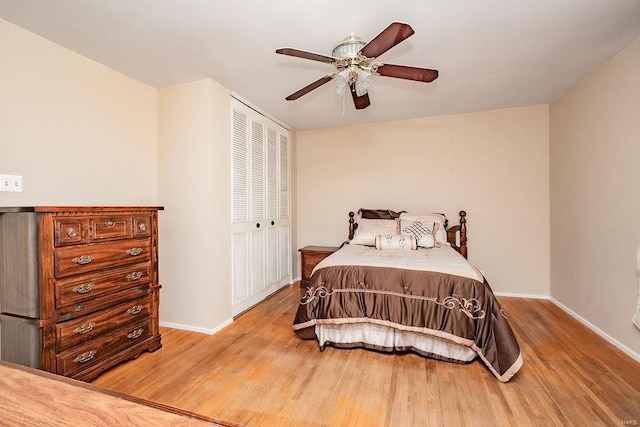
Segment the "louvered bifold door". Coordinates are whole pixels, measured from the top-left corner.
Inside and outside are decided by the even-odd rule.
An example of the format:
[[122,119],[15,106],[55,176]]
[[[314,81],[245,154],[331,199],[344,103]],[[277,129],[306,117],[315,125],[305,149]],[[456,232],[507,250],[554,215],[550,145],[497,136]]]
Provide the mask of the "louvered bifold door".
[[291,275],[289,175],[289,131],[271,120],[236,100],[232,99],[232,272],[233,293],[232,314],[236,315],[256,304],[282,286],[290,282]]
[[279,266],[279,278],[282,287],[285,284],[290,283],[292,274],[291,258],[290,213],[290,188],[289,164],[290,160],[289,151],[289,132],[284,132],[279,135],[278,144],[278,154],[279,160],[278,164],[279,182],[279,225]]
[[253,119],[250,124],[251,132],[251,182],[250,187],[252,231],[251,236],[251,294],[254,295],[263,291],[266,285],[265,274],[265,249],[266,241],[265,200],[265,185],[266,181],[265,166],[265,125]]
[[232,114],[232,283],[233,287],[232,302],[234,307],[246,300],[249,296],[250,262],[249,205],[249,171],[250,167],[249,160],[249,119],[244,112],[233,109]]
[[249,217],[249,182],[248,169],[249,171],[247,138],[248,130],[248,117],[240,111],[233,110],[232,137],[232,200],[232,221],[235,223],[248,221]]
[[279,267],[279,233],[278,202],[279,198],[278,189],[279,185],[278,166],[278,134],[276,130],[271,127],[267,127],[266,150],[266,196],[267,216],[266,220],[267,234],[267,251],[266,264],[267,286],[277,286],[280,278],[278,269]]

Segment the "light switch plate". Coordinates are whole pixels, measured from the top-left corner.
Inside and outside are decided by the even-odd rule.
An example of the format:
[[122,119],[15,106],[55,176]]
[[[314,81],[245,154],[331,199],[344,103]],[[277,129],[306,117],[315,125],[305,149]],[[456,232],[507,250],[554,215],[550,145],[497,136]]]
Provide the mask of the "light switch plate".
[[0,174],[0,191],[9,192],[22,192],[23,188],[22,175],[14,175]]

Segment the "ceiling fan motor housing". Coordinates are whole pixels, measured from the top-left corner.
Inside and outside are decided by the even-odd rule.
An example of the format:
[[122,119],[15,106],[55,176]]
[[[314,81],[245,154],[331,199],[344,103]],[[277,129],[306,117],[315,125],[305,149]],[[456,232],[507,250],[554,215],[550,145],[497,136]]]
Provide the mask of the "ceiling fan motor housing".
[[338,58],[342,59],[347,58],[355,58],[360,50],[364,47],[367,43],[363,41],[360,37],[353,35],[345,38],[342,43],[341,43],[334,48],[332,52],[332,56]]

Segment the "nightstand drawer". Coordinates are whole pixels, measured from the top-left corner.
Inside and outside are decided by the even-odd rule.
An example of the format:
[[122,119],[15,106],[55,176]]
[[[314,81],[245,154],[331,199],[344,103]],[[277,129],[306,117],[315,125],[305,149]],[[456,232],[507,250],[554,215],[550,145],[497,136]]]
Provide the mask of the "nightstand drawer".
[[298,250],[301,254],[301,286],[306,286],[310,278],[314,268],[323,260],[337,250],[338,250],[338,247],[315,246],[308,246]]

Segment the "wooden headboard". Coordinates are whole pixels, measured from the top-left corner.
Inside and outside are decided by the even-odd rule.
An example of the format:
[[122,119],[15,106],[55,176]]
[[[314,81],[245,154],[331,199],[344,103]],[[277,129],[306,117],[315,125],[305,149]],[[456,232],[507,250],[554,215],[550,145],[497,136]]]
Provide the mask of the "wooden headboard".
[[[467,243],[466,214],[464,210],[459,212],[460,217],[459,224],[447,228],[446,234],[447,236],[447,240],[453,248],[466,258],[468,254]],[[349,240],[353,239],[356,228],[357,230],[358,224],[354,219],[355,213],[353,212],[349,212]]]

